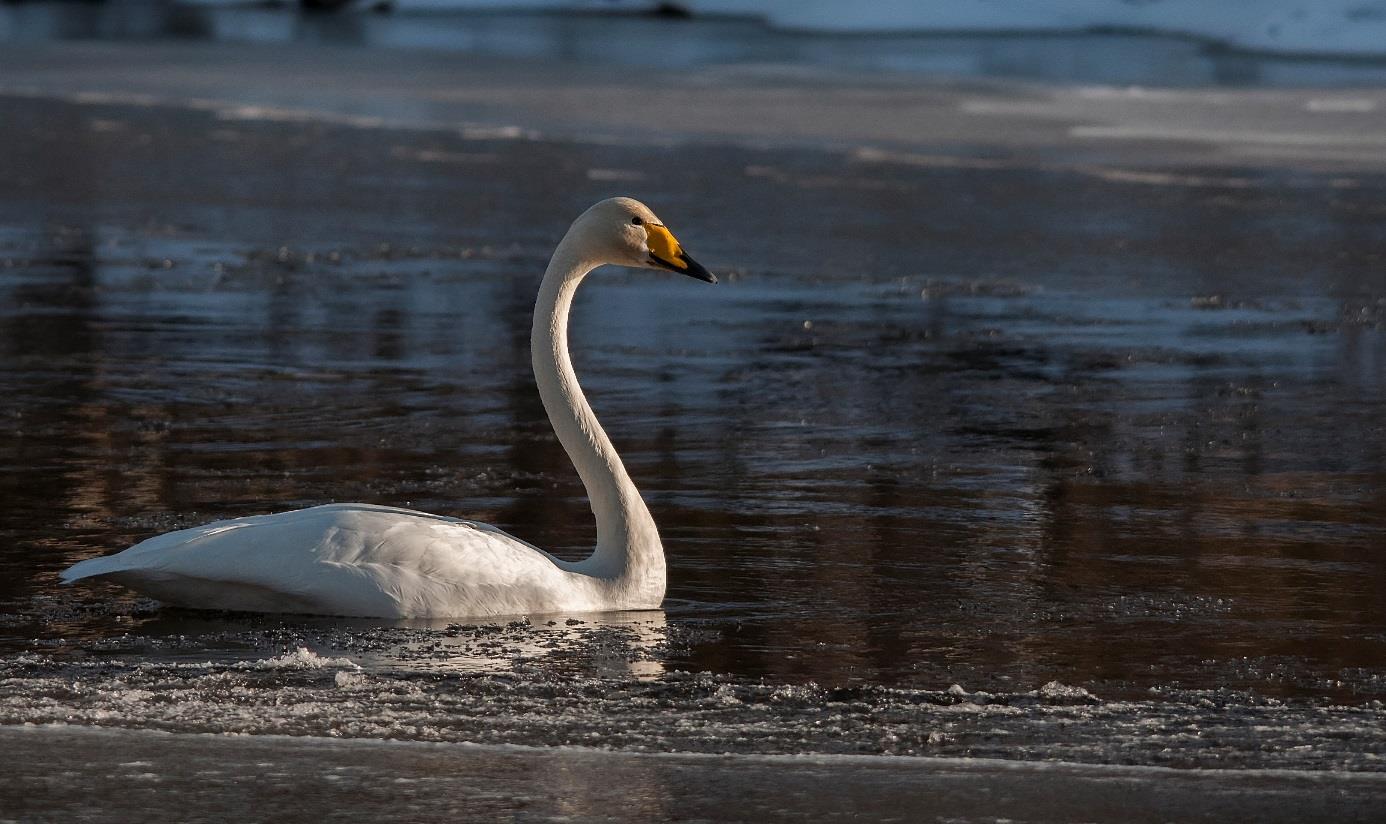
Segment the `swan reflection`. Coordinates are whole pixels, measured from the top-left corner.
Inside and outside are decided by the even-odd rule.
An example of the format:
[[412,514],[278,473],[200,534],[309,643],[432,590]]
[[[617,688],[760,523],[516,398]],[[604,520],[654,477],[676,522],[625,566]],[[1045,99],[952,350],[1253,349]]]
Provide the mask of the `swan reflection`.
[[411,621],[398,625],[406,636],[383,651],[348,655],[363,668],[459,673],[489,673],[522,672],[537,668],[552,673],[567,673],[592,677],[654,679],[664,675],[667,652],[667,625],[664,610],[635,611],[563,615],[467,622]]

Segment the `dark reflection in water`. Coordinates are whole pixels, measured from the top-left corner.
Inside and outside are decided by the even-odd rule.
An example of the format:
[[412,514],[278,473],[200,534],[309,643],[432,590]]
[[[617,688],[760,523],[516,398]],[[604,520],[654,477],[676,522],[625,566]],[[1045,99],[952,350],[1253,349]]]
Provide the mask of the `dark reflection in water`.
[[667,621],[693,640],[670,650],[660,667],[819,683],[1017,689],[1056,679],[1114,696],[1173,686],[1366,700],[1386,694],[1385,286],[1381,180],[1260,179],[1250,188],[1123,184],[1052,172],[902,168],[807,152],[583,146],[285,124],[224,123],[200,114],[8,101],[0,135],[14,162],[0,168],[0,531],[0,647],[11,652],[138,631],[219,639],[202,617],[147,611],[114,587],[57,588],[60,568],[176,526],[339,499],[402,505],[484,519],[564,554],[579,556],[594,538],[581,487],[549,430],[529,374],[526,329],[546,254],[574,214],[611,188],[587,172],[617,169],[728,282],[716,289],[647,273],[605,272],[584,288],[574,322],[578,371],[661,524],[672,565]]
[[761,64],[939,77],[1003,77],[1120,85],[1267,87],[1371,86],[1386,80],[1386,66],[1371,61],[1324,58],[1290,58],[1234,52],[1189,38],[1128,33],[998,34],[821,34],[770,29],[754,18],[712,17],[680,22],[641,15],[421,11],[378,14],[360,7],[335,14],[300,13],[294,6],[186,4],[171,0],[124,0],[118,3],[28,3],[0,6],[0,41],[159,39],[237,43],[295,43],[443,51],[491,57],[552,59],[594,65],[620,65],[672,69],[743,64]]

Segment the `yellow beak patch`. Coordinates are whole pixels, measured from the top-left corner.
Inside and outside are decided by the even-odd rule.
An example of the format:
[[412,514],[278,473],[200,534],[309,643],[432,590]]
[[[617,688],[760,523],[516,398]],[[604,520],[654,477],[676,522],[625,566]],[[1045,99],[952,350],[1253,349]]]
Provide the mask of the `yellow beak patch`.
[[660,224],[646,223],[645,228],[647,232],[647,244],[653,257],[664,264],[680,270],[686,270],[688,266],[680,245],[666,227]]

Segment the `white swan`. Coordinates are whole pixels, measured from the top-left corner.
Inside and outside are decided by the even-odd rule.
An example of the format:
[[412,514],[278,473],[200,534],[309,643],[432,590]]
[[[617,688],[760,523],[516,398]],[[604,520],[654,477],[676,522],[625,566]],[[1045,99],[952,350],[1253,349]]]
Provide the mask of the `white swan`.
[[588,273],[602,264],[668,269],[716,284],[716,278],[684,253],[678,242],[645,205],[626,197],[599,201],[576,220],[557,247],[540,286],[531,336],[533,367],[541,398],[556,434],[582,479],[596,520],[597,544],[590,558],[567,563],[490,525],[403,509],[363,504],[334,504],[275,514],[226,520],[153,537],[114,555],[79,562],[61,573],[65,582],[100,576],[167,603],[192,608],[383,617],[465,617],[657,608],[665,595],[666,575],[662,544],[650,514],[578,385],[567,350],[568,315],[575,291]]

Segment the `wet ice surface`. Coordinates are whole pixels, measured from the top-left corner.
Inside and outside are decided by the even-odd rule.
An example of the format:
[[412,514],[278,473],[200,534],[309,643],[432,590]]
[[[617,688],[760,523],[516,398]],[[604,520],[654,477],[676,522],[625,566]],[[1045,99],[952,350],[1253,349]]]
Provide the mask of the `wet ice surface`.
[[[832,756],[746,757],[618,753],[566,747],[548,748],[289,738],[275,736],[229,737],[54,727],[0,727],[0,744],[25,751],[27,757],[6,771],[8,783],[26,788],[6,810],[32,821],[82,821],[141,816],[167,802],[170,791],[178,790],[180,821],[221,821],[229,809],[279,819],[359,820],[365,816],[432,820],[447,817],[596,821],[706,820],[821,821],[860,820],[864,813],[879,821],[994,821],[1061,822],[1098,819],[1138,822],[1242,820],[1299,822],[1304,820],[1375,821],[1382,793],[1382,776],[1357,773],[1198,771],[1014,763],[967,759],[887,759]],[[76,749],[85,757],[79,769],[69,760]],[[67,782],[80,782],[87,792],[70,793]]]
[[[1380,178],[1256,173],[1235,187],[1178,175],[1132,181],[1020,168],[930,168],[836,154],[713,147],[594,146],[290,123],[233,123],[203,113],[8,100],[0,137],[15,155],[0,179],[0,721],[526,745],[568,744],[631,751],[930,755],[1202,767],[1379,770],[1386,722],[1386,507],[1383,498],[1386,279]],[[341,499],[401,505],[488,521],[572,558],[590,546],[593,531],[579,484],[548,429],[528,370],[528,316],[546,255],[574,213],[617,188],[646,199],[725,283],[713,288],[656,274],[607,271],[585,286],[574,319],[575,360],[589,394],[650,503],[670,554],[670,597],[661,613],[406,625],[165,611],[111,586],[57,587],[61,568],[172,527]]]
[[[1215,768],[1380,770],[1383,753],[1380,701],[1349,707],[1323,701],[1269,698],[1247,690],[1162,688],[1129,700],[1104,700],[1081,687],[1052,682],[1024,691],[991,693],[955,685],[931,690],[874,684],[835,687],[666,669],[661,660],[689,642],[690,630],[653,615],[574,619],[553,623],[391,629],[338,627],[314,630],[301,627],[200,635],[150,646],[128,636],[88,645],[81,656],[26,653],[8,657],[0,665],[6,695],[0,715],[6,723],[123,726],[171,731],[587,747],[625,751],[730,754],[920,755]],[[287,638],[329,651],[321,655],[303,646],[275,656],[204,660],[208,647],[234,642],[266,649],[282,645]]]

